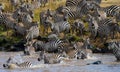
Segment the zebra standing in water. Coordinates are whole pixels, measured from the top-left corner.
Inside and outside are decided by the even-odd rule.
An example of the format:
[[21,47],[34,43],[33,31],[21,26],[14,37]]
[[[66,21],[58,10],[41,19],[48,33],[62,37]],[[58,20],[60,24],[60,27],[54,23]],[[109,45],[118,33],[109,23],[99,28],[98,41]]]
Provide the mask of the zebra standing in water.
[[11,57],[10,56],[4,65],[3,63],[3,67],[7,69],[21,68],[29,68],[33,66],[31,62],[27,61],[24,62],[21,57],[20,55],[16,55],[18,56]]
[[92,51],[91,50],[92,46],[90,42],[90,39],[88,38],[83,42],[82,46],[78,47],[80,46],[78,44],[74,44],[74,46],[76,50],[75,58],[80,59],[84,59],[88,58],[92,55]]
[[62,43],[64,43],[59,39],[54,39],[56,40],[52,40],[44,44],[44,51],[51,52],[58,52],[62,50],[63,50],[64,45],[63,47]]
[[114,42],[111,42],[107,43],[108,48],[111,50],[112,50],[112,52],[115,56],[118,61],[120,61],[120,42],[116,42],[118,41]]

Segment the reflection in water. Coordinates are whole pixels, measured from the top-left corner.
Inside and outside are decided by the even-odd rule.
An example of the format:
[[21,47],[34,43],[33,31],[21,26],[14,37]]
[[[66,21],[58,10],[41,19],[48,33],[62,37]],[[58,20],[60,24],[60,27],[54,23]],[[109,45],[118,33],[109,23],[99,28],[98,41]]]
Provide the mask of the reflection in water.
[[[28,60],[35,64],[36,65],[32,68],[28,69],[15,69],[11,70],[5,69],[2,67],[2,64],[5,63],[5,62],[9,57],[10,56],[17,54],[18,54],[18,52],[12,53],[6,52],[8,53],[2,52],[0,52],[0,72],[120,72],[120,62],[115,62],[115,60],[116,60],[114,56],[110,54],[94,54],[94,56],[95,57],[84,60],[64,60],[62,63],[58,64],[49,64],[51,65],[45,64],[38,64],[37,60],[37,56],[27,57],[22,57],[26,60]],[[99,60],[103,62],[103,64],[97,65],[91,65],[93,64],[89,65],[85,65],[88,63],[91,63],[95,61],[96,61]]]

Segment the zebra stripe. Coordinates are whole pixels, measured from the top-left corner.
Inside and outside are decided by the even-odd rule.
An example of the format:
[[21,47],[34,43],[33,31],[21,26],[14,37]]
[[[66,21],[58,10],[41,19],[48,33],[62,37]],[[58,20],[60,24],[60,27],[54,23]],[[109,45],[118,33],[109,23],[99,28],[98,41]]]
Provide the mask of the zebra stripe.
[[119,25],[116,23],[111,22],[113,21],[109,21],[107,18],[107,20],[102,22],[102,24],[100,24],[97,31],[101,38],[102,41],[104,39],[101,37],[106,37],[106,41],[107,39],[107,37],[112,34],[112,38],[114,38],[115,33],[118,32],[119,32]]
[[52,52],[53,52],[59,49],[63,49],[62,42],[60,39],[55,39],[57,40],[52,40],[46,43],[45,43],[44,47],[45,51]]
[[52,32],[58,34],[59,36],[60,33],[65,31],[65,33],[68,33],[70,30],[70,25],[68,21],[61,21],[63,22],[51,23],[52,27],[51,25]]
[[45,7],[48,2],[48,0],[39,0],[41,4],[41,6]]
[[16,64],[18,68],[29,68],[33,66],[31,62],[27,61],[19,64]]
[[117,13],[115,12],[120,11],[120,6],[116,5],[112,5],[104,8],[102,9],[106,12],[107,16],[112,16],[112,17]]
[[77,6],[78,4],[81,0],[66,0],[66,6]]
[[108,44],[108,48],[113,51],[111,52],[113,53],[119,62],[120,58],[120,42],[111,42],[109,43]]
[[85,27],[82,21],[75,21],[73,25],[72,26],[72,30],[73,34],[75,31],[80,33],[82,36],[85,28]]
[[27,42],[32,41],[32,39],[38,37],[39,35],[39,29],[37,25],[33,26],[28,30],[25,38],[26,38]]

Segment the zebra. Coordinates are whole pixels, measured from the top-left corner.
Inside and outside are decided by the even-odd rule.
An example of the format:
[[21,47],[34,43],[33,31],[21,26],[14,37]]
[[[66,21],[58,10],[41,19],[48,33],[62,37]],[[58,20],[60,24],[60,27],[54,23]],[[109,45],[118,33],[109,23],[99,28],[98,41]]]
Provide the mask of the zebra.
[[54,53],[56,54],[50,53],[46,53],[43,51],[41,51],[39,55],[38,61],[40,61],[44,60],[44,64],[57,64],[61,62],[63,58],[64,59],[65,59],[66,53],[60,53],[62,54]]
[[77,32],[82,35],[83,35],[84,30],[85,32],[85,27],[82,21],[79,20],[79,21],[76,20],[73,24],[71,28],[73,33],[76,32]]
[[[44,35],[46,32],[48,35],[48,30],[50,26],[50,24],[45,22],[46,20],[47,19],[51,17],[47,16],[48,15],[50,14],[45,15],[47,14],[45,13],[47,12],[43,11],[41,12],[40,13],[40,17],[39,15],[40,19],[40,23],[42,27],[43,26],[44,29],[43,30]],[[51,14],[49,15],[51,16]]]
[[119,22],[120,22],[120,13],[116,13],[115,16],[116,21]]
[[75,58],[80,59],[84,59],[88,58],[92,55],[92,51],[91,50],[92,46],[90,42],[90,40],[91,39],[87,38],[85,40],[81,45],[80,47],[79,45],[75,43],[74,46],[76,51]]
[[120,6],[116,5],[112,5],[107,7],[102,8],[104,12],[105,11],[107,15],[107,17],[114,17],[117,11],[118,13],[120,10]]
[[104,21],[103,20],[103,24],[99,25],[97,32],[97,36],[95,37],[100,36],[102,42],[105,36],[105,40],[104,43],[106,41],[108,36],[111,35],[113,35],[110,37],[114,38],[115,33],[120,31],[119,26],[117,23],[110,22],[112,23],[108,22],[106,21],[108,20]]
[[[9,69],[22,68],[28,68],[32,67],[32,63],[28,61],[21,63],[14,63],[8,62],[7,64],[3,64],[3,66],[5,69]],[[11,58],[9,58],[8,61],[11,61]]]
[[20,9],[16,9],[13,13],[12,16],[17,22],[18,19],[19,14],[20,16],[21,10]]
[[81,0],[66,0],[66,4],[64,5],[69,6],[77,6],[80,1],[83,1]]
[[88,18],[88,24],[89,32],[91,33],[91,37],[95,37],[97,34],[97,30],[99,26],[97,20],[96,22],[95,18],[90,15],[88,15],[89,17],[88,16],[89,20]]
[[101,4],[102,0],[86,0],[88,1],[92,1],[98,4]]
[[34,18],[34,15],[33,10],[32,10],[28,7],[19,7],[20,11],[23,12],[27,13],[32,17],[30,18]]
[[16,9],[20,4],[20,0],[10,0],[11,5]]
[[63,21],[55,23],[51,22],[50,20],[46,20],[46,23],[50,23],[51,27],[52,33],[54,33],[58,35],[62,32],[66,31],[65,32],[65,33],[69,33],[70,31],[70,25],[68,21]]
[[50,39],[58,39],[58,36],[55,34],[50,34],[50,36],[49,34],[47,38]]
[[28,31],[27,29],[27,32],[25,38],[27,42],[32,41],[32,39],[38,37],[39,35],[39,30],[38,25],[33,25],[35,26],[30,27]]
[[5,9],[3,4],[1,2],[0,5],[0,12],[4,12],[4,8]]
[[35,51],[43,51],[44,50],[44,46],[45,42],[41,41],[37,40],[39,41],[35,41],[33,44],[34,49],[35,47]]
[[27,26],[28,28],[32,26],[32,19],[30,15],[26,13],[21,13],[18,17],[18,23],[22,22],[26,28]]
[[21,14],[22,13],[26,13],[30,15],[32,19],[34,16],[33,10],[31,10],[28,6],[27,7],[25,3],[25,5],[21,6],[16,9],[15,10],[13,13],[13,18],[15,18],[16,20],[17,15]]
[[112,50],[112,52],[115,56],[118,62],[119,60],[120,62],[120,51],[119,53],[120,49],[119,50],[120,46],[120,42],[118,41],[114,41],[107,43],[108,49]]
[[85,0],[83,0],[79,2],[77,6],[64,6],[66,7],[62,6],[61,6],[55,10],[59,13],[68,13],[69,18],[75,19],[83,17],[86,15],[87,15],[87,12],[88,14],[90,10],[94,9],[99,8],[99,5],[96,4],[92,2],[88,2]]
[[41,4],[41,6],[45,7],[48,2],[48,0],[39,0]]
[[63,50],[64,47],[62,43],[63,43],[63,41],[59,39],[55,39],[57,40],[52,40],[45,43],[43,49],[44,47],[44,51],[51,52],[58,52],[62,50]]
[[76,19],[79,18],[79,12],[77,12],[77,7],[73,6],[69,6],[65,7],[63,6],[61,6],[57,8],[56,11],[57,13],[61,14],[65,13],[64,14],[68,15],[68,18],[72,19]]
[[52,15],[53,21],[56,23],[62,21],[67,21],[68,19],[68,13],[58,14],[56,11],[56,13]]
[[35,54],[35,48],[31,45],[33,45],[30,41],[29,44],[25,44],[24,55],[31,55]]
[[98,22],[107,18],[107,15],[105,11],[101,10],[98,8],[92,13],[92,16],[94,16]]

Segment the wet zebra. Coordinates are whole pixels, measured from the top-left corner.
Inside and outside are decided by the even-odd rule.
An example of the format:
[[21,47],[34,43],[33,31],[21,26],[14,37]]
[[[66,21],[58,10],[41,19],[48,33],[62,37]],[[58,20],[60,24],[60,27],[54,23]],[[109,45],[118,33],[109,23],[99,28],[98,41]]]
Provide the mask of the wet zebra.
[[111,50],[112,50],[112,52],[115,56],[118,61],[120,61],[120,42],[116,41],[112,42],[107,43],[108,48]]
[[[32,63],[28,61],[21,63],[12,63],[8,62],[7,64],[3,64],[3,67],[7,69],[11,69],[20,68],[28,68],[32,67]],[[11,58],[8,59],[11,60]]]
[[112,5],[104,8],[102,8],[104,12],[105,11],[108,17],[114,17],[116,13],[118,13],[120,10],[120,6],[116,5]]
[[92,44],[91,46],[90,39],[89,38],[85,39],[85,40],[81,45],[81,46],[75,43],[74,46],[76,51],[75,58],[80,59],[85,59],[91,56],[92,56],[92,49],[91,51],[92,47]]
[[42,61],[43,59],[45,65],[46,64],[56,64],[61,62],[63,58],[64,60],[66,57],[66,53],[60,53],[62,54],[57,53],[53,54],[54,53],[46,53],[43,51],[41,51],[39,55],[38,61]]
[[35,54],[35,48],[31,45],[33,44],[29,42],[29,44],[26,44],[25,47],[23,54],[24,52],[24,55],[31,55]]

